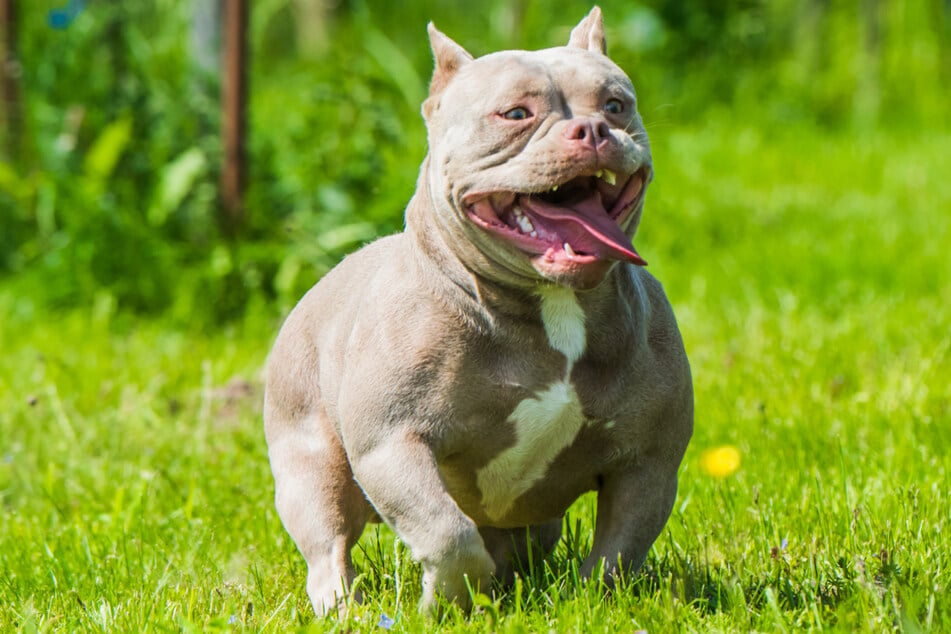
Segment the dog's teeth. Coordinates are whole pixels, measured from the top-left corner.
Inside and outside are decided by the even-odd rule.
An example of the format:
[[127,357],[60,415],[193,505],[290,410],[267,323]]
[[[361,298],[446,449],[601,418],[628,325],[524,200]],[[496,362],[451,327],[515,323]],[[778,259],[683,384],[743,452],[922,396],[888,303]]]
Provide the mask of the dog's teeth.
[[518,215],[516,221],[516,222],[523,233],[527,234],[534,231],[534,227],[530,219],[523,215]]
[[603,170],[598,170],[595,174],[596,178],[600,178],[599,179],[603,177]]
[[570,256],[575,256],[576,254],[569,243],[565,242],[563,246],[565,252]]
[[537,231],[533,230],[530,233],[531,237],[536,238],[538,237],[538,235]]
[[516,218],[520,218],[523,216],[523,212],[521,211],[520,207],[516,206],[513,207],[513,212],[516,217]]
[[616,175],[612,171],[608,170],[603,170],[603,176],[599,176],[606,182],[611,185],[614,185],[616,182]]
[[551,188],[552,193],[557,191],[559,186],[557,185],[556,185]]

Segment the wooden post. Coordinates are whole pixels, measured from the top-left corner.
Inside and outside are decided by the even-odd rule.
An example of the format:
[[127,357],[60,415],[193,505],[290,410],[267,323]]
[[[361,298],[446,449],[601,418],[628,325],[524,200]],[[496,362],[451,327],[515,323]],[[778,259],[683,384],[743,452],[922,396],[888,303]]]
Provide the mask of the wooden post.
[[0,141],[2,145],[0,153],[11,160],[16,160],[18,152],[20,120],[20,111],[18,81],[20,73],[20,65],[16,55],[17,27],[16,0],[0,0]]
[[245,136],[246,131],[247,55],[248,0],[225,0],[224,8],[222,114],[222,137],[224,160],[221,176],[221,193],[224,213],[223,222],[226,231],[233,236],[239,228],[243,217],[243,193],[246,175]]

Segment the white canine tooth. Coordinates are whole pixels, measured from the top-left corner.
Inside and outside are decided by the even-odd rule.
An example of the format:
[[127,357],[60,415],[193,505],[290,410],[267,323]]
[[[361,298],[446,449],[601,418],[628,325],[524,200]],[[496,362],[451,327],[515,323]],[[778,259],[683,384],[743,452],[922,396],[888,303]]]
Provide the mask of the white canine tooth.
[[565,252],[570,256],[575,256],[576,254],[569,243],[565,242],[563,246]]
[[610,185],[614,185],[616,182],[616,175],[612,171],[608,170],[603,170],[603,176],[600,177]]
[[552,192],[556,192],[557,191],[559,186],[558,185],[554,185],[551,190]]
[[537,231],[533,230],[530,233],[531,237],[536,238],[538,237],[538,235]]

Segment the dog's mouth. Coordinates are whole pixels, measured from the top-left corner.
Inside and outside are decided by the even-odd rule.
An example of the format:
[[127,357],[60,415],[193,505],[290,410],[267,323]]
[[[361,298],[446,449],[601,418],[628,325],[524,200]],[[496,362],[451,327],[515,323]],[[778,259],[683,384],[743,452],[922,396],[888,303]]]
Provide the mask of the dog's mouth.
[[551,264],[563,263],[574,266],[609,260],[625,261],[642,266],[646,265],[621,227],[642,199],[650,168],[646,164],[619,183],[619,176],[608,170],[599,170],[592,174],[578,176],[545,191],[527,192],[495,192],[487,194],[470,194],[463,202],[468,217],[483,229],[506,240],[533,258],[541,258]]

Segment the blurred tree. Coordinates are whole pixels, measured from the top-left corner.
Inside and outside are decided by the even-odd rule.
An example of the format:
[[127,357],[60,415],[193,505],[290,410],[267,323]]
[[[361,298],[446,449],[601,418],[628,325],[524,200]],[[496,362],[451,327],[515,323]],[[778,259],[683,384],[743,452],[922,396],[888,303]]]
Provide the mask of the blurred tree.
[[19,90],[18,82],[21,70],[17,55],[17,13],[16,0],[0,0],[0,129],[3,133],[0,137],[0,149],[5,157],[11,160],[19,154],[19,133],[21,116]]
[[247,85],[247,39],[249,12],[248,0],[226,0],[224,12],[225,23],[224,44],[224,76],[222,84],[222,144],[224,153],[221,182],[221,195],[224,213],[222,219],[226,234],[233,237],[241,227],[245,211],[243,199],[246,173]]

